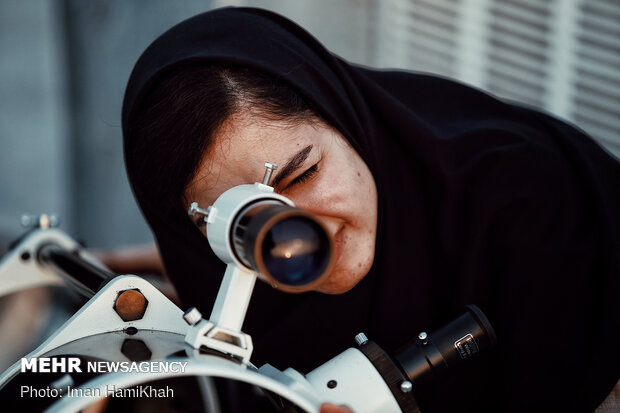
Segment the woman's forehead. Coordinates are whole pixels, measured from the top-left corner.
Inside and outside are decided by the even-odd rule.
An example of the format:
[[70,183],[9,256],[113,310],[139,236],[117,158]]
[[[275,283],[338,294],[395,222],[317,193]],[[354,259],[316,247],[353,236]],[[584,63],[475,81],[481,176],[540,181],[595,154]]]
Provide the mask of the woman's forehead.
[[249,117],[247,115],[240,119],[235,116],[230,117],[215,134],[213,144],[206,155],[203,163],[216,170],[220,173],[229,171],[234,175],[241,175],[245,179],[260,180],[264,171],[264,162],[271,162],[281,165],[297,152],[300,148],[310,145],[318,145],[320,140],[320,130],[310,122],[298,122],[294,123],[280,120],[271,120],[253,116]]
[[272,162],[282,166],[301,149],[309,146],[318,147],[322,144],[322,131],[316,124],[308,122],[298,122],[294,123],[248,116],[233,115],[220,127],[214,135],[214,140],[205,154],[194,177],[185,194],[200,194],[205,197],[217,198],[221,193],[233,186],[261,181],[265,170],[264,162]]

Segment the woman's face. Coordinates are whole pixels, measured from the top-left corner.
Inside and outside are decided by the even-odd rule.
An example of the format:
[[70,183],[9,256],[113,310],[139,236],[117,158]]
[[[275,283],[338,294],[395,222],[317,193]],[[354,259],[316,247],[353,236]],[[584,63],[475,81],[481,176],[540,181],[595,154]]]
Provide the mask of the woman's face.
[[186,207],[195,200],[202,207],[212,205],[219,195],[234,186],[262,181],[265,169],[264,162],[272,162],[278,164],[278,170],[274,172],[271,183],[275,191],[291,199],[296,205],[317,215],[323,222],[334,238],[336,246],[336,263],[332,273],[315,290],[331,294],[344,293],[354,286],[369,272],[374,256],[377,221],[377,194],[375,182],[369,169],[357,153],[338,132],[321,121],[291,122],[270,120],[255,114],[244,113],[231,115],[217,132],[213,143],[203,158],[194,179],[190,183],[185,191]]

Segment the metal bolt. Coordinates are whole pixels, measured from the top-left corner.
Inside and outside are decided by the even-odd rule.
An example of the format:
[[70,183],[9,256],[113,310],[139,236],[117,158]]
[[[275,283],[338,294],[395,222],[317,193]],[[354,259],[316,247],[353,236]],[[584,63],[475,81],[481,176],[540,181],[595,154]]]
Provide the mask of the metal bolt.
[[273,171],[278,169],[278,168],[277,164],[268,162],[266,162],[265,165],[266,169],[262,182],[262,184],[267,185],[269,185]]
[[368,342],[368,338],[362,331],[355,336],[355,341],[358,346],[361,346],[367,343]]
[[200,215],[206,218],[209,215],[211,207],[210,205],[207,209],[205,209],[199,207],[197,202],[192,202],[188,210],[188,214],[189,216]]
[[197,308],[193,307],[192,307],[186,311],[183,316],[184,320],[191,326],[196,324],[202,319],[202,315]]
[[56,228],[54,227],[58,227],[60,224],[60,218],[58,218],[58,216],[51,214],[53,215],[49,215],[49,218],[50,226]]
[[418,338],[423,346],[429,345],[428,344],[428,336],[426,332],[421,332],[420,334],[419,332]]
[[406,380],[400,384],[400,389],[403,393],[407,393],[411,391],[413,387],[412,383],[410,381]]
[[31,215],[27,214],[22,214],[20,218],[20,223],[22,227],[26,228],[31,226],[32,224],[33,218]]
[[148,301],[142,293],[138,290],[126,290],[119,293],[114,305],[114,309],[125,322],[132,321],[141,319],[143,317],[147,307]]

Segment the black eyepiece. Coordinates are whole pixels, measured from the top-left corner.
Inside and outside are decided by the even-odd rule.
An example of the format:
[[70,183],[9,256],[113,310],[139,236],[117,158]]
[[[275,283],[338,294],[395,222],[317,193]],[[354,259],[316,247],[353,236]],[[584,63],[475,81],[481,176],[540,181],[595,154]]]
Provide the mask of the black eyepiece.
[[293,286],[300,286],[308,284],[320,277],[328,265],[331,254],[329,240],[322,228],[316,221],[303,216],[292,216],[278,221],[266,232],[261,249],[261,258],[268,273],[272,275],[278,282]]
[[267,278],[267,281],[285,291],[294,292],[307,291],[319,283],[328,274],[333,262],[333,241],[324,226],[311,214],[300,209],[280,204],[260,204],[248,209],[239,220],[235,231],[235,250],[240,259],[247,265]]
[[476,305],[467,305],[467,312],[437,331],[430,334],[420,333],[415,343],[399,353],[395,357],[415,387],[424,387],[443,376],[448,370],[477,356],[480,352],[494,347],[496,343],[496,334],[484,313]]

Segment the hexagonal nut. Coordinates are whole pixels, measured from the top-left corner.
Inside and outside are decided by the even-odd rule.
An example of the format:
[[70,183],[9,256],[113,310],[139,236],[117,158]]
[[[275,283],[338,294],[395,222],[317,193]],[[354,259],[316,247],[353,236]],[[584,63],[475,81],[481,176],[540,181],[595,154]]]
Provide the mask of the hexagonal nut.
[[146,361],[151,359],[152,355],[151,351],[148,347],[142,340],[138,339],[125,339],[121,346],[121,353],[126,356],[130,360],[136,362]]
[[123,321],[127,322],[142,319],[148,305],[148,301],[145,296],[141,293],[139,289],[131,289],[119,292],[113,308],[121,318]]

